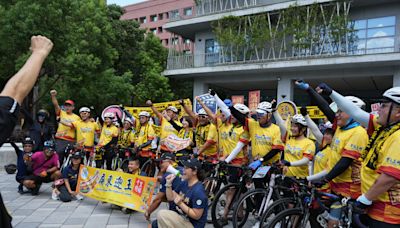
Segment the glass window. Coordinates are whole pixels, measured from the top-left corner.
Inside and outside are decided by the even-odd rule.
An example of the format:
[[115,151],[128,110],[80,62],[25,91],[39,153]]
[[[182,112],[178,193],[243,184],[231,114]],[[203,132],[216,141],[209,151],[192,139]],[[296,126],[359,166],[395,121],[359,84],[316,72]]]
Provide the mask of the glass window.
[[392,16],[388,17],[384,17],[380,18],[368,19],[368,28],[383,27],[390,26],[394,26],[395,24],[395,16]]
[[140,19],[140,23],[147,23],[147,21],[146,17],[141,17]]
[[171,10],[169,17],[173,19],[174,18],[178,18],[179,16],[179,10],[173,10],[172,12]]
[[152,22],[156,22],[158,19],[157,15],[151,15],[150,18],[151,23]]
[[205,53],[218,53],[219,49],[219,47],[218,42],[213,39],[206,39],[205,42]]
[[355,21],[354,25],[354,29],[358,30],[359,29],[365,29],[367,24],[367,20],[358,20],[356,21]]
[[192,14],[192,8],[191,7],[189,8],[185,8],[184,11],[184,15],[187,16],[191,16]]
[[381,28],[369,29],[368,32],[368,38],[380,37],[393,36],[395,35],[395,28],[393,27],[384,27],[386,28]]
[[152,28],[151,30],[150,28],[150,32],[154,33],[152,34],[157,34],[157,29],[156,28]]
[[383,38],[379,38],[369,39],[367,42],[367,49],[381,48],[388,47],[393,47],[394,45],[394,37],[387,37]]
[[158,14],[158,18],[159,20],[163,20],[163,13],[159,13],[161,14]]

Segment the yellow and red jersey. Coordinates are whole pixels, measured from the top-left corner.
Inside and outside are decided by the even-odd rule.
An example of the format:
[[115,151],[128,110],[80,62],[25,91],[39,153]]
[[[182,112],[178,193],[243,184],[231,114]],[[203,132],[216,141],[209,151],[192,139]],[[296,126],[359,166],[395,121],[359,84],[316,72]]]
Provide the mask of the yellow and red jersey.
[[74,122],[81,120],[79,116],[73,113],[69,114],[62,110],[59,112],[61,113],[57,113],[57,115],[60,119],[60,124],[59,122],[58,127],[56,134],[55,133],[55,138],[70,141],[75,141],[76,139],[76,132],[74,128],[72,127],[66,126],[63,124],[61,122],[65,123],[69,123],[71,124]]
[[[292,162],[300,160],[306,157],[311,161],[313,159],[315,152],[315,145],[313,141],[307,138],[304,138],[299,140],[293,137],[290,137],[286,142],[284,152],[284,157],[286,161]],[[292,176],[300,178],[304,178],[308,176],[309,175],[308,168],[308,164],[304,166],[292,166],[288,167],[288,169],[286,175],[288,176]]]

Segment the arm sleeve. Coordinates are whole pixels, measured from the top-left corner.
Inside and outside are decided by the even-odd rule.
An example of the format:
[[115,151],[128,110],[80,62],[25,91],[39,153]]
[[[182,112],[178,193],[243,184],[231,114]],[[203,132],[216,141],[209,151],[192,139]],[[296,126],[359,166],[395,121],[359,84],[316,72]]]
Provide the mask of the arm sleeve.
[[229,107],[229,109],[231,112],[231,113],[238,121],[240,123],[244,126],[246,125],[246,116],[243,114],[239,112],[239,111],[232,107]]
[[16,154],[17,154],[17,158],[19,155],[19,151],[20,151],[19,147],[14,143],[16,142],[10,142],[10,143],[14,149]]
[[264,161],[267,161],[271,159],[277,154],[281,152],[281,150],[279,149],[273,149],[263,157]]
[[310,129],[312,133],[315,137],[318,143],[320,144],[322,143],[323,135],[321,131],[320,131],[318,127],[315,123],[309,116],[310,115],[306,115],[305,118],[305,119],[307,123],[308,128]]
[[236,157],[243,148],[246,145],[243,142],[239,141],[236,145],[236,146],[225,160],[225,162],[229,163],[230,162]]
[[345,171],[351,164],[353,161],[354,160],[348,157],[342,157],[330,171],[326,176],[327,181],[328,180],[331,180],[335,178]]
[[304,166],[308,165],[309,160],[310,161],[308,157],[305,157],[301,159],[293,162],[290,162],[290,165],[293,166]]
[[215,94],[214,97],[216,101],[217,105],[220,109],[223,114],[227,117],[228,117],[232,114],[231,113],[228,106],[219,98],[217,94]]
[[176,122],[171,119],[169,122],[174,128],[176,130],[179,132],[183,127],[182,127],[175,123]]
[[328,173],[326,170],[324,170],[316,174],[309,176],[308,176],[305,178],[309,181],[314,181],[319,180],[324,178]]
[[277,125],[279,126],[281,133],[281,135],[283,138],[286,134],[287,129],[286,128],[286,122],[283,120],[278,111],[274,111],[273,114],[274,117]]
[[348,114],[355,120],[360,123],[360,124],[366,128],[369,128],[370,114],[366,112],[360,108],[356,106],[350,101],[348,100],[343,96],[335,91],[334,90],[330,96],[335,103],[337,104],[338,108],[342,110]]
[[309,96],[315,99],[319,108],[327,117],[329,121],[333,123],[335,119],[335,114],[331,108],[329,107],[329,103],[319,94],[314,90],[312,88],[308,88],[310,89],[307,89],[307,94],[308,92]]

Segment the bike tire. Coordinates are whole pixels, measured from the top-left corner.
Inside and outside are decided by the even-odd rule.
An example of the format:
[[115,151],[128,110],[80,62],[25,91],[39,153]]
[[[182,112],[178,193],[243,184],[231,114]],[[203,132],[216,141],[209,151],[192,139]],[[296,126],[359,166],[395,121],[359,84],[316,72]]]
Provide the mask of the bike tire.
[[155,171],[154,162],[150,159],[146,161],[143,165],[141,171],[142,169],[142,172],[146,173],[146,176],[149,177],[154,177],[155,173]]
[[287,205],[291,203],[296,204],[297,201],[292,197],[289,197],[285,198],[279,199],[275,201],[268,207],[266,211],[263,215],[261,220],[260,221],[260,228],[264,228],[268,227],[269,222],[273,220],[272,219],[268,221],[268,218],[272,217],[270,216],[276,217],[276,215],[285,210],[289,208],[288,207]]
[[221,182],[218,178],[214,177],[208,177],[203,181],[203,185],[206,191],[207,196],[209,201],[209,206],[211,206],[212,201],[216,194],[219,190],[221,186],[222,183]]
[[[263,199],[268,196],[269,189],[264,189],[258,188],[260,189],[255,189],[247,192],[241,197],[235,206],[235,207],[232,220],[233,226],[234,227],[239,227],[239,228],[243,227],[246,223],[249,217],[250,213],[253,213],[255,207],[254,206],[256,201],[256,195],[261,198]],[[241,221],[238,220],[239,216],[239,212],[240,208],[242,208],[244,215],[241,220]]]
[[[303,219],[304,214],[303,210],[300,208],[290,208],[292,209],[288,209],[281,212],[273,219],[271,221],[267,227],[269,228],[273,228],[278,227],[285,228],[300,227],[297,223],[296,226],[292,225],[291,226],[286,223],[292,222],[291,221],[290,217],[295,216],[299,216],[299,218]],[[277,224],[281,223],[280,224],[280,225]]]
[[[213,202],[212,200],[211,209],[211,215],[213,226],[217,228],[221,228],[224,226],[219,223],[219,217],[216,215],[220,212],[216,210],[220,208],[218,207],[220,203],[219,199],[223,196],[225,192],[231,188],[235,188],[240,194],[240,184],[238,183],[233,183],[226,185],[219,190],[215,196]],[[231,207],[235,200],[235,196],[232,200],[230,207]],[[234,196],[238,193],[236,192],[235,192]],[[226,204],[226,200],[225,198],[225,202]]]
[[122,161],[121,168],[125,173],[128,172],[128,167],[129,161],[130,160],[126,159]]

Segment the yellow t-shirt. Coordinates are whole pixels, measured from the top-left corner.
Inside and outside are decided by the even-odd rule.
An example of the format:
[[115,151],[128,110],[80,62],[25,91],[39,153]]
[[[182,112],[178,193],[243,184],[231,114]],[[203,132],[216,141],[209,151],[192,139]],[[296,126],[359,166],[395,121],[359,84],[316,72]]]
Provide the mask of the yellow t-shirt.
[[[248,144],[249,142],[249,137],[248,133],[244,130],[242,125],[238,124],[239,125],[235,125],[229,122],[223,123],[222,122],[220,118],[218,118],[217,121],[218,127],[219,141],[218,146],[219,144],[219,149],[223,156],[228,156],[233,150],[236,146],[239,141],[244,142],[242,143]],[[245,148],[243,148],[236,157],[237,159],[241,159],[245,157]]]
[[[150,140],[153,140],[156,136],[152,125],[148,124],[144,125],[146,126],[141,126],[137,135],[135,142],[136,146],[140,146]],[[150,150],[151,146],[151,144],[143,148],[141,149],[143,150]]]
[[[74,128],[72,127],[65,126],[64,124],[60,123],[59,122],[57,131],[55,137],[55,138],[70,141],[75,141],[76,137],[76,133]],[[59,116],[60,120],[60,122],[68,123],[72,123],[81,120],[79,116],[75,114],[67,114],[65,111],[61,110],[59,114],[56,116]]]
[[[400,130],[397,130],[384,141],[381,147],[377,147],[377,152],[376,169],[371,169],[368,165],[374,155],[373,151],[369,152],[362,164],[361,173],[362,182],[361,183],[362,193],[366,193],[380,176],[382,172],[399,180],[400,178],[400,155],[399,151],[400,147]],[[368,215],[373,219],[387,223],[396,224],[400,224],[400,183],[397,183],[384,193],[378,196],[378,197],[368,209]]]
[[325,170],[329,172],[328,165],[329,156],[331,155],[332,151],[331,147],[329,146],[326,147],[326,148],[319,152],[314,156],[314,174],[320,173],[321,172]]
[[[161,120],[160,141],[166,138],[171,134],[178,135],[178,132],[167,119],[163,117]],[[182,124],[178,121],[174,121],[178,126],[182,126]]]
[[105,124],[104,124],[102,129],[98,145],[100,146],[104,146],[109,143],[112,139],[113,138],[118,137],[119,131],[117,127],[113,125],[109,126],[108,126]]
[[331,170],[337,163],[342,157],[348,157],[354,159],[350,167],[338,176],[332,180],[331,187],[333,192],[337,194],[341,194],[342,196],[354,198],[361,193],[360,184],[361,182],[360,177],[361,155],[365,148],[368,142],[368,136],[366,131],[362,126],[358,126],[348,130],[344,130],[337,128],[331,144],[332,152],[328,162],[328,168]]
[[79,120],[73,123],[72,124],[76,130],[77,139],[77,143],[83,143],[83,146],[90,147],[94,146],[95,133],[100,131],[100,127],[99,126],[96,122]]
[[[306,157],[310,160],[312,160],[315,153],[315,145],[313,141],[307,138],[304,138],[300,140],[296,140],[294,137],[290,137],[285,144],[284,155],[285,160],[292,162],[300,160],[304,157]],[[291,167],[293,166],[288,167],[288,169],[286,175],[288,176],[292,176],[300,178],[304,178],[308,176],[309,175],[308,168],[308,164],[304,166]]]
[[203,151],[203,155],[210,156],[216,156],[217,154],[217,149],[218,135],[216,126],[213,124],[208,124],[204,126],[198,125],[197,124],[196,131],[196,144],[197,148],[200,148],[204,146],[204,145],[207,141],[211,143],[212,144],[210,147]]
[[[272,123],[269,127],[264,128],[260,126],[258,122],[251,118],[247,118],[246,123],[245,130],[249,130],[250,139],[252,143],[252,154],[253,160],[259,158],[263,157],[273,149],[279,149],[283,150],[284,148],[281,138],[281,134],[280,130],[278,126]],[[278,154],[268,161],[266,162],[274,162],[278,160],[280,155]]]
[[126,148],[130,146],[131,146],[131,144],[135,142],[135,131],[133,130],[125,130],[123,129],[120,133],[118,141],[118,145],[122,146],[122,147]]

